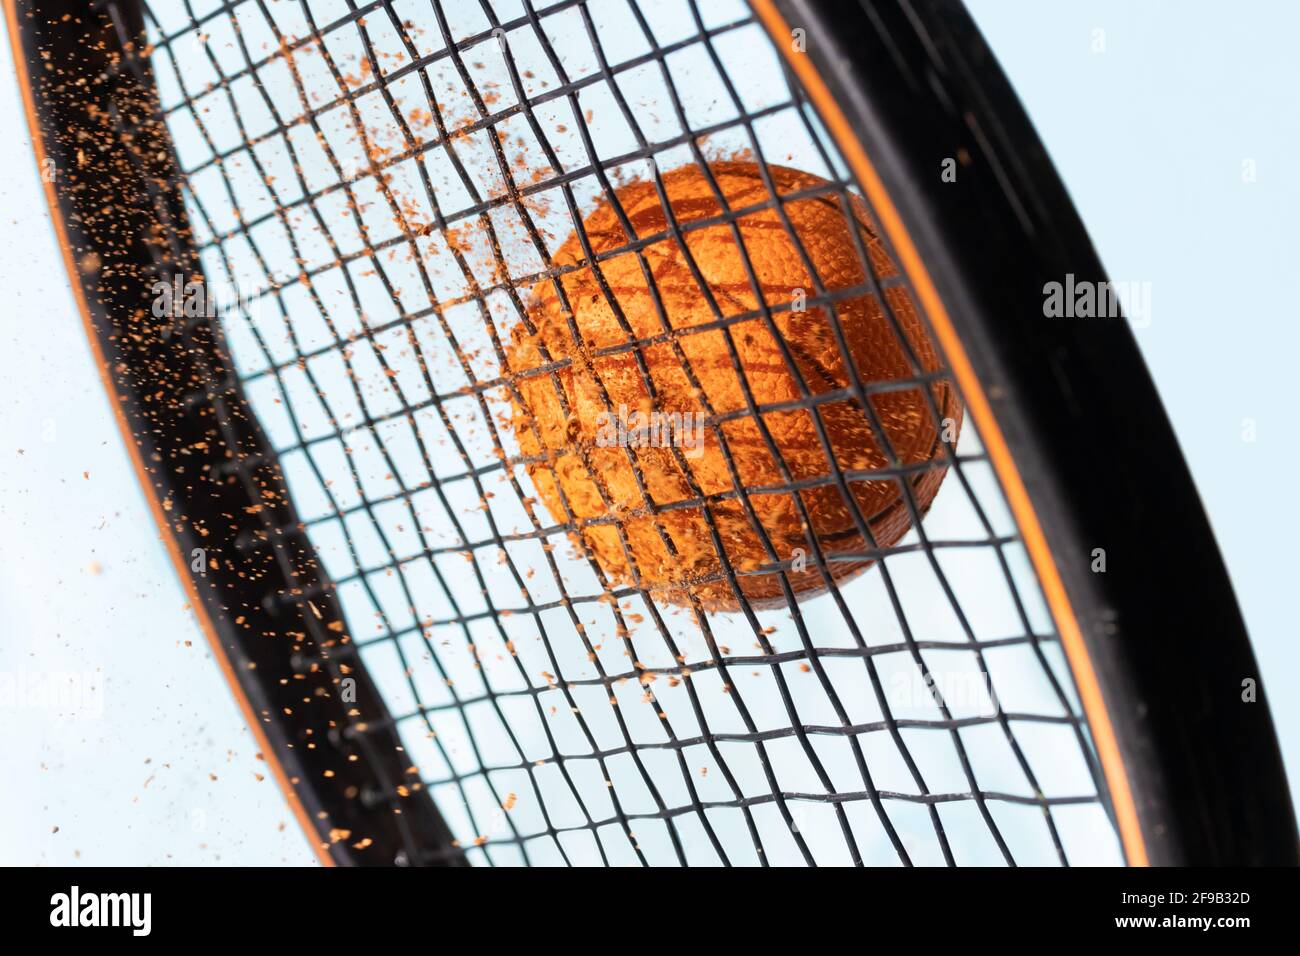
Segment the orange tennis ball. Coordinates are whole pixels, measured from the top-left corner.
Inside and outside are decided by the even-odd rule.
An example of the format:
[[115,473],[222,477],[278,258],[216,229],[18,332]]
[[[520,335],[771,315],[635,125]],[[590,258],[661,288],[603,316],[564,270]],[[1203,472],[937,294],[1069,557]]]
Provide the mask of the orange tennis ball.
[[[817,288],[754,163],[726,161],[708,167],[730,211],[744,211],[731,223],[701,167],[686,166],[662,175],[663,187],[690,256],[673,236],[655,184],[635,181],[616,190],[617,201],[636,235],[627,235],[613,204],[603,200],[582,222],[597,268],[593,270],[575,231],[552,259],[560,274],[533,287],[527,321],[515,326],[506,349],[512,388],[512,429],[542,503],[615,585],[637,585],[670,602],[735,611],[742,595],[754,607],[783,604],[782,573],[797,596],[814,594],[868,566],[860,519],[881,549],[895,544],[911,526],[899,478],[854,474],[889,467],[889,458],[863,405],[845,391],[853,382],[878,383],[917,378],[900,338],[876,296],[864,291],[836,300],[834,318],[824,305],[801,305]],[[785,202],[784,212],[827,291],[861,289],[867,278],[850,229],[855,228],[878,277],[898,275],[862,203],[854,197],[848,211],[840,193],[826,192]],[[866,396],[899,462],[931,465],[908,475],[918,512],[927,511],[945,474],[941,433],[921,386],[914,381]],[[894,284],[884,291],[922,370],[936,371],[940,360],[906,291]],[[828,186],[826,180],[791,168],[767,167],[780,196]],[[963,414],[955,390],[945,379],[928,386],[953,439]],[[772,320],[765,320],[738,239],[746,251]],[[814,542],[826,561],[825,575],[814,558]]]

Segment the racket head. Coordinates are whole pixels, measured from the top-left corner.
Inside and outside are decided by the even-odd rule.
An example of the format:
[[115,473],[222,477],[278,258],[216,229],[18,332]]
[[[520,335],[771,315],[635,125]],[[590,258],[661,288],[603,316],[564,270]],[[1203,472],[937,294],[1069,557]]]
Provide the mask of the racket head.
[[[1240,705],[1236,683],[1256,672],[1235,600],[1159,400],[1122,317],[1077,323],[1043,318],[1043,284],[1072,276],[1106,278],[1076,214],[1017,101],[967,16],[956,3],[874,4],[849,17],[839,4],[759,2],[752,9],[846,165],[941,349],[1005,497],[1048,606],[1101,768],[1096,803],[1106,809],[1131,863],[1295,861],[1294,822],[1267,709]],[[65,21],[60,5],[12,0],[7,5],[20,63],[69,62],[73,75],[113,75],[116,83],[88,91],[31,75],[25,85],[36,138],[65,178],[50,184],[52,206],[108,387],[181,575],[272,766],[323,858],[333,862],[463,863],[467,859],[412,761],[396,715],[351,642],[348,621],[258,415],[213,322],[160,325],[140,313],[157,278],[202,273],[177,158],[139,38],[147,32],[142,6],[117,2]],[[103,141],[103,117],[124,103],[135,105],[131,146],[84,164],[84,143]],[[1096,546],[1125,558],[1095,575],[1090,559]],[[87,29],[102,30],[122,48],[87,46]],[[955,183],[937,175],[943,159],[961,158]],[[200,575],[193,570],[196,551],[217,556]],[[793,832],[783,788],[771,788]],[[1258,785],[1245,792],[1235,786],[1248,769]],[[355,681],[346,703],[339,682]]]

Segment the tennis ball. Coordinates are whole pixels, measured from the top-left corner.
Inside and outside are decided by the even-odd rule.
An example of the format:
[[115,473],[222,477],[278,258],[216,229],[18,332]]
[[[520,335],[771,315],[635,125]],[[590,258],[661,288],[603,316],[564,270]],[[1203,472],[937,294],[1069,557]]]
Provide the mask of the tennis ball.
[[[814,540],[833,579],[844,580],[871,564],[861,554],[872,547],[855,519],[854,507],[881,549],[895,544],[911,526],[899,478],[852,475],[890,465],[864,406],[844,391],[855,381],[869,384],[917,377],[878,297],[864,291],[835,300],[835,318],[824,305],[800,306],[816,293],[808,262],[831,293],[863,286],[866,280],[852,227],[881,279],[898,275],[861,201],[828,191],[784,202],[784,213],[806,252],[806,262],[752,161],[711,162],[709,172],[733,216],[727,216],[703,168],[692,164],[661,175],[662,186],[689,255],[673,235],[654,182],[633,182],[617,188],[615,198],[635,234],[628,235],[614,204],[604,199],[581,223],[598,268],[592,268],[576,231],[552,257],[559,278],[539,281],[529,296],[528,317],[513,328],[505,349],[512,391],[510,424],[542,504],[615,585],[638,585],[670,603],[736,611],[742,594],[753,608],[783,604],[782,565],[793,593],[807,597],[829,586],[814,556]],[[899,461],[909,466],[933,464],[908,476],[918,513],[926,513],[946,472],[940,431],[919,384],[869,392],[868,400]],[[940,360],[905,289],[887,283],[884,293],[923,371],[937,371]],[[766,167],[779,196],[828,187],[825,179],[792,168]],[[928,386],[953,439],[962,417],[960,401],[948,382]],[[769,321],[760,314],[753,279],[773,312]]]

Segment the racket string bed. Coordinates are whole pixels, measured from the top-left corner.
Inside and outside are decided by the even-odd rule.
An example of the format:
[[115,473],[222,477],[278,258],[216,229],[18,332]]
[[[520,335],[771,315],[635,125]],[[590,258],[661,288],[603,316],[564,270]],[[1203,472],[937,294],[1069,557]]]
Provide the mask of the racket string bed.
[[[219,399],[237,381],[269,442],[228,467],[251,487],[287,486],[293,509],[268,508],[242,540],[250,554],[303,530],[315,551],[302,587],[267,595],[271,605],[339,601],[346,624],[298,662],[345,677],[362,665],[386,696],[389,717],[339,729],[364,752],[367,737],[396,729],[417,772],[365,795],[374,806],[398,806],[414,786],[430,793],[472,863],[856,863],[1071,862],[1104,857],[1095,835],[1111,831],[1090,741],[1051,621],[972,424],[925,462],[903,461],[879,410],[890,394],[918,394],[937,428],[949,372],[926,367],[895,308],[907,280],[879,266],[864,229],[848,227],[862,281],[833,287],[824,282],[790,210],[826,201],[850,224],[866,204],[794,77],[744,4],[600,2],[179,2],[146,4],[147,52],[180,164],[189,223],[170,227],[193,243],[207,281],[237,290],[217,316],[180,327],[220,342],[228,361],[193,401],[232,416],[241,406]],[[561,481],[557,508],[542,505],[531,475],[549,456],[525,454],[509,416],[531,384],[549,382],[567,415],[575,361],[627,360],[650,397],[660,388],[650,359],[668,351],[700,396],[702,424],[720,451],[731,488],[702,489],[681,446],[664,449],[691,489],[676,501],[656,501],[636,447],[623,448],[641,503],[626,514],[588,447],[570,445],[609,515],[579,518]],[[826,317],[845,382],[819,385],[781,327],[797,307],[768,300],[743,227],[764,214],[783,230],[811,282],[802,307]],[[647,585],[627,520],[648,519],[665,554],[682,556],[668,527],[674,513],[698,515],[718,565],[668,602]],[[861,379],[843,317],[864,298],[878,304],[911,371],[885,382]],[[538,334],[537,288],[564,302],[574,349],[519,370],[512,365],[515,328]],[[721,300],[703,272],[691,237],[731,234],[756,305]],[[675,326],[649,257],[666,243],[675,246],[712,320]],[[767,402],[752,386],[739,342],[755,328],[776,341],[798,397]],[[586,275],[599,287],[622,341],[588,348],[575,322],[569,281]],[[862,416],[885,464],[862,469],[838,460],[827,416],[849,405]],[[658,325],[648,335],[627,314],[605,274],[618,260],[638,261]],[[768,423],[793,414],[808,422],[825,462],[821,475],[797,474]],[[742,399],[736,408],[713,408],[691,337],[712,336]],[[892,484],[911,525],[900,541],[880,542],[858,489]],[[803,555],[781,554],[756,502],[783,495],[804,532]],[[837,494],[861,547],[828,550],[809,501]],[[739,157],[758,168],[764,199],[733,209],[714,169]],[[666,225],[641,235],[618,197],[629,181],[652,183]],[[666,184],[681,167],[694,167],[714,198],[704,215],[681,217]],[[756,435],[777,476],[771,484],[749,483],[732,447],[739,426]],[[723,540],[725,512],[752,530],[763,559],[736,567]],[[594,528],[614,534],[629,574],[617,577],[581,543]],[[770,169],[778,162],[817,171],[824,184],[783,192]],[[588,235],[587,218],[602,203],[621,225],[624,243]],[[927,473],[947,470],[947,485],[929,518],[914,489]],[[778,606],[751,601],[747,581],[771,580]],[[812,599],[795,591],[804,564],[823,582]],[[721,611],[698,595],[712,585],[735,602]],[[557,247],[571,235],[580,257],[556,263]],[[836,567],[869,562],[868,570],[848,579]],[[607,413],[619,403],[600,385]]]

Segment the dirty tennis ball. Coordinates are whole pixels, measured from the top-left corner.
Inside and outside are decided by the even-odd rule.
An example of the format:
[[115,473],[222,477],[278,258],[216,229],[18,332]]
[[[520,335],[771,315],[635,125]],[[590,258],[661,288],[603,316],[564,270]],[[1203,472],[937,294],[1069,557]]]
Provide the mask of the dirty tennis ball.
[[[828,587],[808,539],[810,529],[834,579],[841,582],[870,564],[858,521],[868,524],[878,549],[894,545],[911,526],[899,479],[860,476],[890,465],[869,416],[846,390],[854,378],[866,384],[913,379],[892,389],[870,391],[867,399],[901,463],[923,467],[909,473],[916,508],[926,513],[946,472],[941,434],[898,335],[876,296],[864,290],[835,300],[842,346],[826,306],[803,302],[817,295],[814,282],[754,162],[717,161],[708,170],[734,216],[726,218],[703,168],[692,164],[661,175],[662,186],[699,277],[670,229],[655,183],[641,180],[616,188],[617,202],[636,234],[628,236],[613,205],[605,198],[581,224],[600,270],[591,269],[576,231],[558,248],[552,264],[560,276],[537,283],[529,297],[528,320],[515,326],[506,347],[512,393],[510,424],[545,511],[595,560],[612,586],[638,585],[670,603],[736,611],[738,587],[752,608],[784,604],[781,562],[793,593],[804,598]],[[845,210],[846,195],[816,175],[771,165],[767,168],[778,195],[809,194],[784,202],[784,213],[829,293],[863,287],[867,280]],[[940,360],[905,289],[886,281],[885,294],[922,370],[936,371]],[[848,200],[858,237],[880,279],[898,275],[861,200]],[[947,380],[928,386],[953,440],[963,411]],[[761,314],[736,229],[768,306],[777,335]],[[636,239],[641,251],[617,252]],[[858,506],[856,518],[840,482]],[[840,467],[837,480],[826,449]]]

